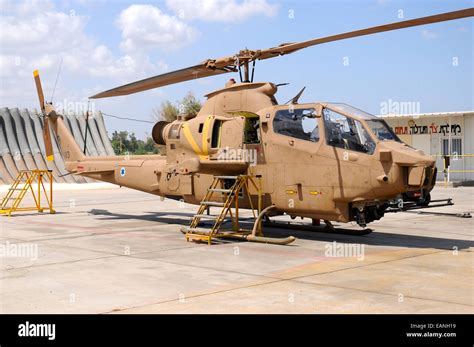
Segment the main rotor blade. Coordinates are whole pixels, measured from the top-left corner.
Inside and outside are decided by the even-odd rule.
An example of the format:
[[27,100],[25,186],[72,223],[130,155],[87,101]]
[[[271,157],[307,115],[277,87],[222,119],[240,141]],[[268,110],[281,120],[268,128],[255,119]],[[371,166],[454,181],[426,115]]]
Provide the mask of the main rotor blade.
[[286,54],[292,53],[304,48],[325,43],[383,32],[422,25],[470,17],[474,16],[474,8],[467,9],[410,20],[392,23],[316,39],[294,43],[286,43],[279,46],[267,49],[251,51],[247,49],[241,51],[235,55],[216,59],[210,59],[198,65],[175,71],[152,77],[118,87],[92,96],[93,99],[131,94],[151,89],[194,79],[202,78],[226,73],[239,70],[235,67],[244,65],[248,67],[248,63],[252,61],[271,58]]
[[41,110],[43,111],[45,107],[44,95],[38,70],[34,70],[34,72],[33,73],[36,87],[40,105]]
[[43,137],[45,146],[46,156],[48,161],[53,161],[54,159],[54,153],[53,153],[51,137],[49,123],[49,117],[44,117],[43,132]]
[[303,48],[330,42],[368,35],[405,28],[423,25],[435,23],[474,16],[474,7],[462,10],[435,15],[404,21],[372,27],[335,35],[325,37],[301,42],[286,44],[273,48],[262,50],[257,53],[257,59],[266,59],[286,54],[292,53]]
[[232,72],[232,70],[220,69],[214,69],[207,67],[207,62],[198,65],[152,77],[128,84],[102,92],[90,97],[93,99],[117,96],[126,95],[164,86],[190,80]]

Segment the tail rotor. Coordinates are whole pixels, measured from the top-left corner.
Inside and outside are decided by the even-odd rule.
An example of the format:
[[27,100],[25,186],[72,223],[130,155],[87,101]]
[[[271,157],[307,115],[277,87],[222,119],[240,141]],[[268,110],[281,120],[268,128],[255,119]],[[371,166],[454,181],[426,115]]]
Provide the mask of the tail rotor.
[[49,120],[52,117],[57,117],[57,115],[52,105],[52,104],[45,102],[44,95],[38,69],[33,72],[41,110],[43,117],[44,122],[43,127],[43,137],[45,146],[47,161],[54,161],[54,155],[52,145],[51,135],[50,131]]

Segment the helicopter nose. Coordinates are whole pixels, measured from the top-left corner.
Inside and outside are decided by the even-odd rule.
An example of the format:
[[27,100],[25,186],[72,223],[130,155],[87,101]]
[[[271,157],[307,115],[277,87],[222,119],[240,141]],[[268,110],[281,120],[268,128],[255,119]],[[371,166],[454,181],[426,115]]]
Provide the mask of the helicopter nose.
[[423,151],[409,147],[405,145],[401,145],[397,144],[395,148],[390,148],[391,155],[394,163],[400,166],[435,166],[435,160],[430,156],[425,154]]
[[391,149],[391,155],[393,159],[393,163],[402,168],[406,178],[406,182],[410,190],[419,189],[428,189],[432,188],[435,182],[437,171],[435,165],[435,160],[430,156],[425,154],[423,151],[412,148],[405,145],[401,145],[396,147],[394,145]]
[[434,185],[436,178],[437,168],[433,165],[429,166],[421,165],[419,166],[415,166],[407,167],[407,180],[408,186],[419,189],[423,189],[430,188]]

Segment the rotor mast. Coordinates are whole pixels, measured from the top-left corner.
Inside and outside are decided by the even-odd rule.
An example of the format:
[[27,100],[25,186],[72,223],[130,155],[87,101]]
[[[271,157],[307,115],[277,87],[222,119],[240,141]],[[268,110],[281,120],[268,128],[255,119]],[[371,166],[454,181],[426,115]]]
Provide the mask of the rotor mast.
[[243,67],[244,77],[242,82],[250,82],[249,77],[249,63],[250,62],[246,61],[243,63]]
[[[240,78],[242,83],[246,83],[253,82],[254,73],[255,61],[257,57],[257,52],[249,50],[250,49],[246,49],[240,51],[235,57],[235,64],[239,71]],[[250,76],[250,62],[253,62],[252,72]],[[241,71],[243,71],[243,77],[241,72]]]

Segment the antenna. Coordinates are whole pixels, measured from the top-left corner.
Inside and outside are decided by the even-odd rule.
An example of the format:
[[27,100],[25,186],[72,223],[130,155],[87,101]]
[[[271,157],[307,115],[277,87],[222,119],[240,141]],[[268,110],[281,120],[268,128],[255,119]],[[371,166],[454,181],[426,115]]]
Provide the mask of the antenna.
[[86,154],[87,142],[87,134],[89,129],[89,125],[88,121],[89,117],[90,101],[89,99],[88,102],[87,110],[86,115],[86,119],[85,117],[86,124],[84,138],[84,147],[83,152],[85,156]]
[[284,104],[289,104],[289,103],[293,105],[298,103],[298,101],[301,96],[305,90],[306,88],[306,86],[302,88],[298,93],[298,94]]
[[53,99],[54,97],[55,91],[59,77],[61,70],[63,62],[63,58],[62,56],[61,60],[58,70],[54,86],[51,97],[51,104],[53,103]]

